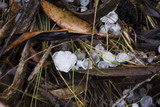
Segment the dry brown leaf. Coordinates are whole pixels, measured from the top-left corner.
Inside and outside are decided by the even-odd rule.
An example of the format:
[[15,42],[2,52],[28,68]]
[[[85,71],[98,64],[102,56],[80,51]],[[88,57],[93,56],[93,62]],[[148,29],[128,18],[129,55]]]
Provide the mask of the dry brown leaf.
[[[61,29],[59,30],[55,30],[41,31],[30,32],[22,34],[19,38],[12,42],[8,45],[4,52],[5,53],[16,46],[24,42],[24,41],[29,40],[29,39],[34,37],[41,33],[46,32],[57,32],[66,31],[66,29]],[[106,34],[100,33],[95,33],[95,34],[105,37],[114,37],[115,38],[119,36]],[[93,33],[84,33],[82,34],[87,34],[91,35]],[[72,33],[77,33],[75,31],[73,32],[69,31]]]
[[[69,99],[74,97],[73,93],[67,88],[63,88],[63,89],[52,90],[48,91],[55,96],[59,98],[65,99]],[[74,92],[75,92],[76,95],[78,95],[84,92],[85,90],[85,84],[79,84],[81,85],[77,85]]]
[[38,31],[36,32],[30,32],[22,34],[18,39],[9,44],[4,52],[4,53],[8,51],[19,44],[22,43],[27,40],[45,31]]
[[43,31],[38,31],[25,33],[23,34],[17,39],[8,45],[4,52],[5,53],[11,49],[19,44],[20,44],[27,40],[36,36],[41,33],[46,32],[52,32],[56,31],[54,32],[60,31],[58,32],[63,31],[65,30],[63,29],[61,30],[57,30]]
[[75,16],[71,13],[61,9],[62,8],[59,8],[53,4],[50,3],[44,0],[42,0],[41,3],[42,6],[44,11],[47,15],[50,18],[54,21],[61,27],[68,30],[69,31],[76,31],[78,34],[78,32],[83,33],[88,33],[92,31],[92,26],[87,22]]

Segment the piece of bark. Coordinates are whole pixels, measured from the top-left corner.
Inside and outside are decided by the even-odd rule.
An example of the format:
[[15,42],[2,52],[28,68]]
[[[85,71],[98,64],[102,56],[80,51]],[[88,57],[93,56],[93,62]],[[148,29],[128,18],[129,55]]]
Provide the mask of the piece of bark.
[[[159,71],[160,71],[160,66],[156,65],[158,66],[152,66],[136,67],[121,67],[111,68],[100,70],[98,71],[94,69],[90,70],[89,70],[88,74],[89,72],[89,75],[99,76],[106,77],[125,77],[129,76],[132,77],[137,76],[141,76],[150,75]],[[85,74],[86,73],[88,72],[85,70],[77,70],[79,71],[74,71],[76,72]]]

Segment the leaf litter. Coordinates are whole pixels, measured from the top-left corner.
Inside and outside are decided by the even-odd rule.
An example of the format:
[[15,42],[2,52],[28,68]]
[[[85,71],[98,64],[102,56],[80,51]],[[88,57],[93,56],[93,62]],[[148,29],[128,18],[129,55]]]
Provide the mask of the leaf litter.
[[[88,107],[98,106],[113,107],[122,105],[125,106],[152,106],[158,106],[157,100],[159,97],[158,92],[159,83],[158,85],[160,66],[159,68],[160,58],[159,49],[160,45],[159,30],[159,18],[160,14],[159,9],[159,1],[135,0],[99,0],[98,5],[95,5],[98,0],[88,0],[86,4],[83,4],[81,0],[74,1],[70,2],[63,0],[51,2],[44,0],[40,2],[35,0],[29,1],[23,1],[18,3],[20,7],[15,10],[15,1],[12,8],[15,13],[12,15],[10,11],[0,10],[5,14],[9,14],[5,21],[1,15],[2,26],[0,31],[1,37],[0,47],[1,51],[1,75],[2,77],[0,83],[2,85],[1,92],[2,104],[5,103],[12,106],[19,106],[24,105],[31,106],[34,104],[37,106],[84,106]],[[69,52],[76,57],[73,64],[67,70],[67,72],[60,72],[65,70],[57,69],[56,63],[59,63],[60,68],[64,68],[72,60],[71,57],[63,55],[63,57],[59,56],[55,64],[52,54],[61,52]],[[148,85],[149,82],[153,86],[142,96],[143,92],[138,90],[145,89]],[[14,22],[21,13],[22,16],[18,24]],[[31,7],[31,11],[25,11],[25,9]],[[124,94],[122,93],[126,90],[130,90]],[[83,11],[81,6],[86,7]],[[4,8],[9,10],[9,6]],[[29,3],[34,3],[34,6],[33,6]],[[148,101],[147,105],[143,104]],[[38,16],[40,20],[36,20]],[[13,98],[16,94],[17,98]],[[114,16],[113,13],[118,15]],[[47,17],[46,20],[43,16]],[[64,58],[70,58],[68,60]],[[132,94],[132,97],[128,97]],[[94,18],[95,24],[93,21]]]

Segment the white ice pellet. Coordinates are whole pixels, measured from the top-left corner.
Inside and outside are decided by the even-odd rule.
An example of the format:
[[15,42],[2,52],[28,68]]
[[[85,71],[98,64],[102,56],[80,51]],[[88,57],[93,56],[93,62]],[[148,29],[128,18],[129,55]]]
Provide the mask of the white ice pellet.
[[99,31],[101,33],[103,33],[108,34],[109,27],[108,29],[105,25],[101,25]]
[[85,70],[94,68],[93,67],[93,63],[92,62],[89,58],[85,58],[87,59],[84,59],[82,63],[82,68]]
[[133,57],[129,55],[129,54],[125,52],[121,52],[120,54],[119,52],[116,58],[117,62],[123,62],[131,60]]
[[143,96],[145,97],[141,98],[140,102],[141,106],[142,107],[149,107],[153,104],[153,100],[151,96]]
[[95,47],[96,51],[101,50],[102,52],[105,48],[101,45],[103,44],[98,43]]
[[64,0],[67,2],[74,2],[74,0]]
[[100,61],[98,64],[98,68],[101,69],[105,69],[109,68],[109,64],[108,63],[104,61]]
[[152,63],[156,54],[155,53],[154,51],[150,51],[152,52],[148,52],[148,56],[147,61],[150,63]]
[[75,54],[70,52],[71,51],[57,51],[59,52],[55,52],[52,57],[53,61],[55,65],[56,69],[64,72],[69,72],[75,64],[77,62],[77,58]]
[[141,97],[137,92],[135,93],[134,94],[134,100],[135,102],[140,100],[141,98]]
[[76,65],[72,67],[72,71],[76,71],[79,70],[79,66],[76,66]]
[[136,103],[134,103],[133,102],[132,107],[138,107],[140,106]]
[[87,11],[88,8],[84,6],[81,6],[80,9],[81,12],[83,12]]
[[107,14],[108,20],[109,23],[113,23],[117,22],[118,18],[118,16],[116,12],[114,11],[111,12]]
[[101,22],[106,23],[108,22],[108,19],[107,14],[105,17],[104,15],[101,19],[100,17]]
[[117,67],[118,66],[115,62],[114,60],[114,63],[110,63],[112,62],[108,63],[109,65],[109,67]]
[[110,52],[106,51],[107,52],[103,53],[102,58],[103,60],[109,63],[115,61],[115,59],[114,55]]
[[125,107],[126,102],[123,100],[121,102],[117,104],[117,107]]
[[147,61],[150,63],[152,63],[154,59],[154,57],[150,57],[146,59],[148,60]]
[[116,23],[118,19],[118,16],[116,12],[114,11],[111,12],[99,19],[104,23]]
[[120,35],[121,26],[117,23],[115,24],[113,24],[109,29],[109,33],[116,35]]
[[147,58],[146,52],[145,54],[143,51],[141,51],[139,52],[139,53],[142,58]]
[[75,64],[79,67],[83,67],[82,66],[83,61],[81,60],[77,60],[77,64]]
[[86,53],[85,52],[80,50],[79,48],[75,53],[75,55],[76,55],[78,60],[82,60],[85,59],[86,55]]
[[97,63],[100,61],[100,58],[97,53],[93,52],[90,52],[90,54],[96,64]]
[[160,97],[156,102],[159,106],[160,104]]
[[139,92],[141,96],[142,97],[146,96],[147,92],[147,90],[146,89],[142,87],[142,88],[139,89]]
[[160,44],[158,47],[158,51],[160,54]]
[[8,4],[4,2],[0,2],[0,8],[2,8],[3,9],[8,7]]
[[132,102],[134,97],[134,93],[133,92],[132,93],[130,89],[126,89],[123,91],[123,95],[127,95],[126,94],[128,95],[126,98],[129,103],[131,103]]
[[80,4],[83,6],[87,6],[89,4],[89,0],[80,0]]
[[146,85],[147,89],[148,90],[149,90],[153,88],[153,84],[148,84]]

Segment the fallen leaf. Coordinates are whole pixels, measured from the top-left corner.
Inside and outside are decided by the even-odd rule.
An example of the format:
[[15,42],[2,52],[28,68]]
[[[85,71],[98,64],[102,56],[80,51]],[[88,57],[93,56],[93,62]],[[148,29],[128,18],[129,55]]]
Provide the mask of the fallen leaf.
[[[67,88],[61,88],[63,89],[50,90],[49,92],[55,96],[59,98],[65,99],[69,99],[74,97],[74,96],[73,93]],[[84,92],[85,90],[85,84],[81,84],[76,86],[74,91],[75,93],[74,94],[77,95],[78,95]]]
[[76,31],[78,34],[78,32],[83,33],[87,33],[92,32],[92,26],[87,22],[75,16],[71,13],[61,9],[61,8],[58,7],[53,4],[50,3],[44,0],[41,1],[41,6],[42,6],[44,11],[47,15],[50,18],[54,21],[61,27],[64,29],[67,29],[69,31]]

